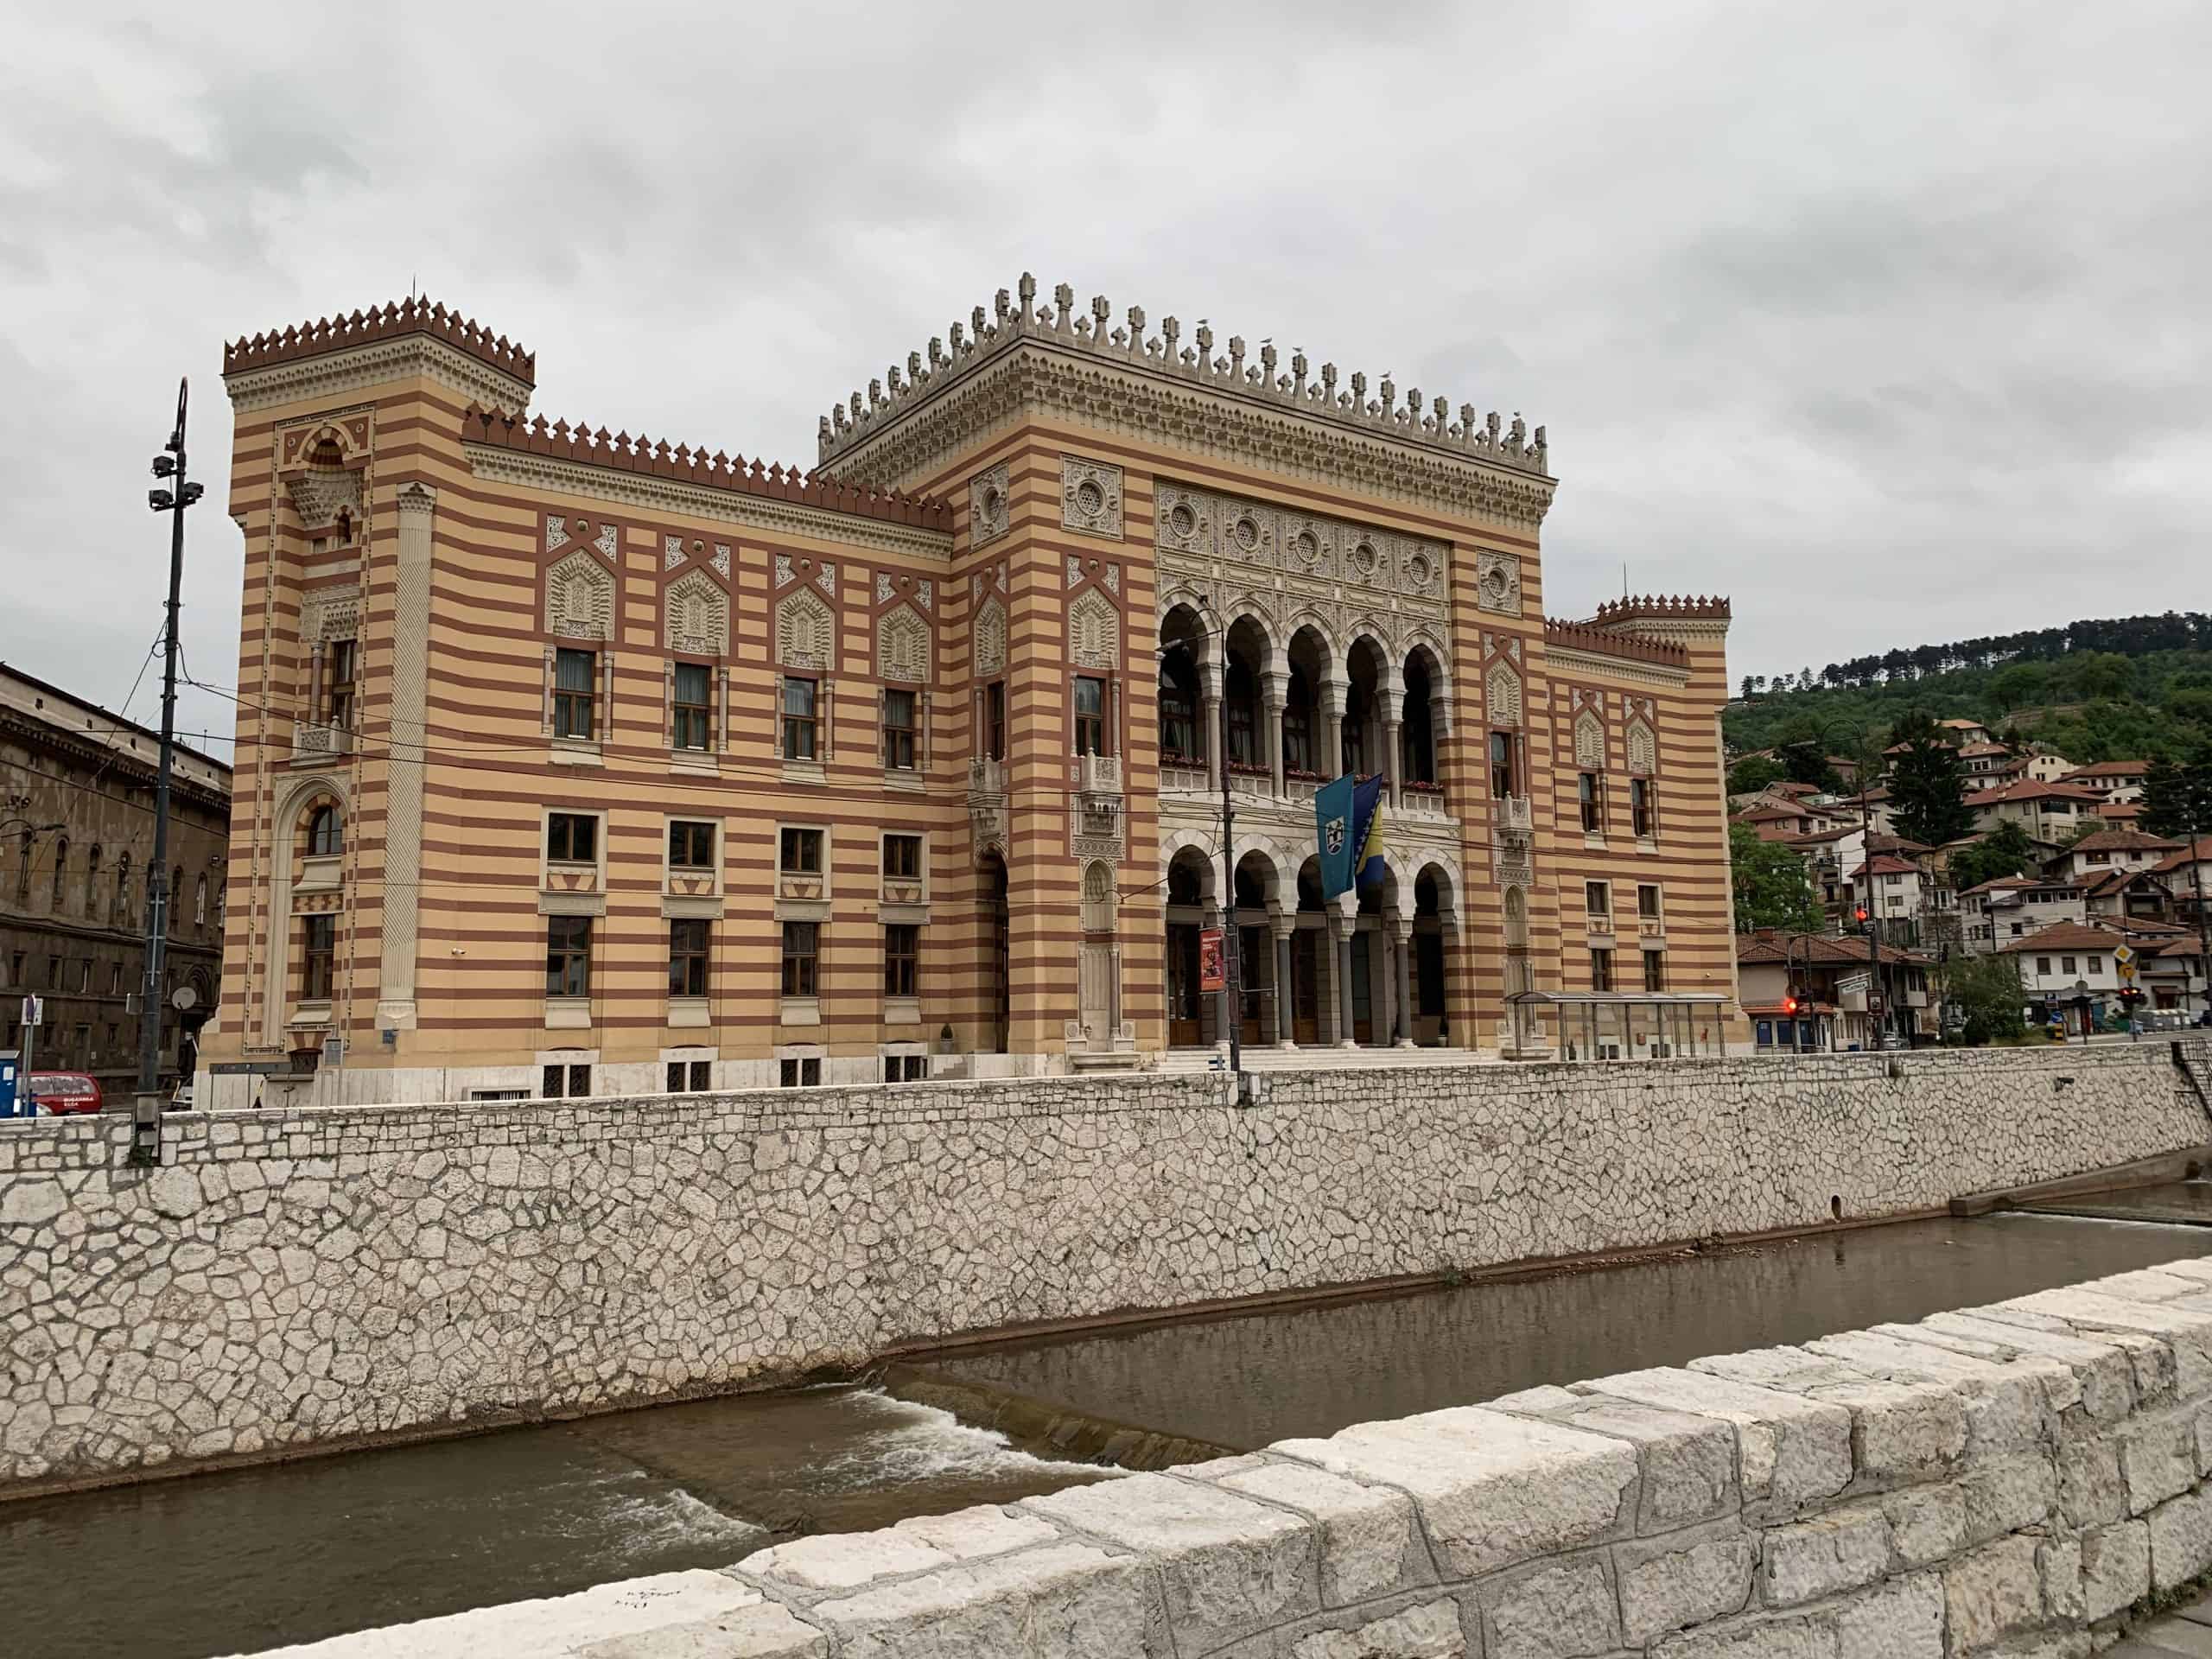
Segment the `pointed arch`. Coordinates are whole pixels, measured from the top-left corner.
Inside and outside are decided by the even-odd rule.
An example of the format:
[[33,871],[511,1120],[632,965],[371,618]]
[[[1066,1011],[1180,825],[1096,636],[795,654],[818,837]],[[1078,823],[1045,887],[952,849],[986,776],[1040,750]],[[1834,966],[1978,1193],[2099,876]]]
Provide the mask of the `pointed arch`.
[[876,651],[878,677],[887,681],[925,683],[930,678],[931,645],[929,627],[912,608],[902,604],[883,613],[877,624]]
[[1111,671],[1119,668],[1121,657],[1120,613],[1114,604],[1095,588],[1085,591],[1069,610],[1070,657],[1075,667],[1096,671]]
[[1007,632],[1005,610],[995,596],[986,601],[977,613],[974,630],[976,672],[985,677],[1002,672],[1007,664]]
[[1656,741],[1652,728],[1640,717],[1631,722],[1627,730],[1627,749],[1629,770],[1633,773],[1648,776],[1656,772]]
[[544,626],[548,634],[560,637],[612,640],[616,587],[613,574],[587,550],[580,550],[556,562],[546,573]]
[[786,666],[825,671],[835,668],[835,616],[830,607],[812,591],[803,588],[790,594],[777,604],[775,635],[777,660]]
[[1586,771],[1601,771],[1605,769],[1606,755],[1605,734],[1603,722],[1595,712],[1586,708],[1577,716],[1574,726],[1574,753],[1576,766]]
[[1489,722],[1492,727],[1518,727],[1522,721],[1522,687],[1519,677],[1503,661],[1494,664],[1487,674],[1484,683],[1486,711]]
[[728,653],[728,597],[721,587],[705,571],[695,569],[669,585],[664,597],[664,648],[671,652],[720,658]]

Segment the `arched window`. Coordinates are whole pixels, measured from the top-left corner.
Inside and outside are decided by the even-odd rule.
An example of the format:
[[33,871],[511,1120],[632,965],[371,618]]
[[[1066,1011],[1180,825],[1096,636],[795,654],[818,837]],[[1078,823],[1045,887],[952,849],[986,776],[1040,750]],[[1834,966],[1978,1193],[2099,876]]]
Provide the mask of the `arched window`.
[[18,904],[28,904],[30,883],[33,833],[26,828],[20,835],[16,897]]
[[336,808],[326,804],[315,808],[308,821],[308,855],[315,857],[335,856],[342,851],[342,827]]
[[1160,745],[1163,763],[1194,761],[1203,756],[1198,719],[1198,694],[1196,672],[1188,651],[1170,649],[1161,658],[1159,683]]
[[184,880],[184,873],[181,865],[173,867],[166,902],[168,930],[172,936],[178,931],[181,921],[181,907],[182,900]]
[[88,855],[86,894],[86,912],[88,917],[96,917],[99,900],[98,887],[102,859],[102,848],[97,843],[92,847]]
[[69,846],[68,841],[66,837],[57,840],[54,849],[52,888],[52,909],[58,913],[62,907]]
[[130,857],[127,851],[119,856],[116,870],[116,884],[112,921],[119,925],[126,922],[129,913],[130,893]]
[[207,920],[207,909],[209,886],[207,876],[203,873],[197,878],[195,889],[194,922],[195,926],[204,928]]

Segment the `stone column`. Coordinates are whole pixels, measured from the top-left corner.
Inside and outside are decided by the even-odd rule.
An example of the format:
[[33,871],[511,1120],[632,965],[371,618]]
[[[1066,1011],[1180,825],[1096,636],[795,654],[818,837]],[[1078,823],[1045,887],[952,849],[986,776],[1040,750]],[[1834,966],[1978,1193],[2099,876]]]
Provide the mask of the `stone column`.
[[1343,682],[1332,681],[1322,685],[1319,701],[1322,720],[1322,752],[1315,769],[1325,780],[1338,776],[1342,765],[1342,725],[1346,702],[1346,689]]
[[1270,926],[1274,939],[1275,957],[1274,998],[1275,1020],[1274,1039],[1277,1048],[1290,1049],[1296,1047],[1293,1038],[1294,1001],[1292,978],[1294,957],[1292,942],[1297,923],[1296,912],[1277,911],[1270,913]]
[[1221,741],[1221,716],[1223,690],[1223,675],[1220,667],[1210,663],[1201,667],[1202,712],[1203,730],[1200,734],[1201,747],[1205,757],[1209,788],[1217,794],[1220,789],[1227,760]]
[[1395,963],[1397,1014],[1397,1047],[1414,1046],[1414,1008],[1411,992],[1412,982],[1411,944],[1413,928],[1410,918],[1394,921],[1391,931]]
[[1402,682],[1396,666],[1389,664],[1377,686],[1379,722],[1382,736],[1382,751],[1377,769],[1386,780],[1385,797],[1393,807],[1399,804],[1403,766],[1400,749],[1404,696]]
[[[384,870],[378,894],[381,947],[377,1020],[382,1030],[412,1030],[415,1024],[425,765],[394,764],[386,767]],[[427,739],[428,632],[436,493],[429,485],[413,481],[400,487],[397,502],[398,527],[391,639],[390,736],[392,751],[400,756],[422,755]]]
[[1336,946],[1333,952],[1337,963],[1338,1047],[1357,1048],[1351,956],[1357,928],[1357,912],[1347,913],[1340,908],[1330,911],[1329,928]]
[[[322,717],[327,646],[324,640],[317,639],[311,645],[309,681],[307,704],[303,717],[297,723],[303,726],[321,723]],[[297,740],[296,735],[295,747],[296,750]]]
[[1402,730],[1402,721],[1395,718],[1386,718],[1383,723],[1382,767],[1386,781],[1386,795],[1389,804],[1395,808],[1399,804],[1403,766],[1400,749]]
[[1276,799],[1284,797],[1286,790],[1285,768],[1283,758],[1282,719],[1286,699],[1287,676],[1271,669],[1262,676],[1262,691],[1264,739],[1271,778],[1272,794]]

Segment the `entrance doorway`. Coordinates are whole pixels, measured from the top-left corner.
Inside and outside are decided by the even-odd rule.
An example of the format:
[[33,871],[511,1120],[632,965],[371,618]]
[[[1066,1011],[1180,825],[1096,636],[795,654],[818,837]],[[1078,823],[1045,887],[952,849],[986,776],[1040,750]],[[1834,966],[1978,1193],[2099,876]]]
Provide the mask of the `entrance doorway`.
[[1003,861],[995,853],[986,855],[983,871],[986,912],[989,919],[990,936],[988,971],[990,976],[987,988],[989,1043],[988,1052],[1007,1053],[1010,1031],[1010,934],[1007,873]]
[[1319,930],[1301,927],[1292,937],[1292,1040],[1301,1046],[1315,1046],[1321,1040],[1319,1016]]
[[1371,987],[1371,932],[1361,931],[1354,933],[1351,951],[1351,982],[1353,1017],[1353,1040],[1360,1046],[1371,1046],[1374,1041],[1374,1024]]
[[1195,1047],[1203,1044],[1199,962],[1200,929],[1197,925],[1172,923],[1166,928],[1167,963],[1168,1040],[1170,1047]]

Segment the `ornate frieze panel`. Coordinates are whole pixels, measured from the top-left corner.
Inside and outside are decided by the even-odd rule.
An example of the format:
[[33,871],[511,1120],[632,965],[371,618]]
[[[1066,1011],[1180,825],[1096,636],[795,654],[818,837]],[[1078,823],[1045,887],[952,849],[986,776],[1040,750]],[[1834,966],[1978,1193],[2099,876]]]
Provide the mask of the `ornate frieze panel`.
[[1573,728],[1575,763],[1578,768],[1586,771],[1599,771],[1605,769],[1606,760],[1606,746],[1604,723],[1599,715],[1586,708],[1576,718]]
[[1007,664],[1007,632],[1005,609],[995,597],[986,601],[977,613],[973,632],[976,673],[987,677],[1003,672]]
[[788,667],[825,671],[835,669],[835,615],[830,607],[809,589],[802,588],[782,599],[776,607],[775,645],[778,662]]
[[613,575],[601,566],[590,551],[581,549],[557,561],[548,571],[545,581],[544,626],[548,635],[601,640],[612,640],[615,586]]
[[1122,470],[1120,467],[1064,455],[1062,489],[1063,526],[1072,531],[1119,540],[1122,537]]
[[1493,664],[1484,678],[1485,701],[1488,722],[1494,727],[1518,727],[1522,721],[1522,700],[1520,677],[1509,664],[1501,662]]
[[1476,554],[1476,589],[1478,607],[1484,611],[1516,617],[1522,613],[1522,603],[1519,560],[1512,555],[1489,550],[1478,550]]
[[931,635],[927,624],[910,607],[901,605],[884,613],[878,621],[876,634],[877,674],[883,680],[921,683],[930,680]]
[[302,594],[298,637],[303,645],[359,637],[360,618],[360,589],[358,583],[350,582],[310,588]]
[[1075,667],[1107,673],[1117,670],[1121,664],[1120,613],[1111,601],[1095,588],[1086,589],[1069,609],[1070,657]]
[[1656,741],[1652,728],[1640,717],[1631,721],[1627,731],[1627,752],[1629,770],[1633,773],[1645,775],[1656,773]]
[[969,487],[971,546],[982,547],[1007,534],[1010,520],[1010,474],[1008,464],[1002,462],[970,480]]
[[726,654],[728,632],[727,596],[720,586],[702,570],[694,570],[671,582],[664,597],[664,647],[671,652],[720,658]]
[[1370,632],[1395,655],[1419,639],[1438,648],[1448,662],[1447,550],[1441,543],[1333,518],[1284,509],[1246,499],[1162,482],[1156,495],[1155,555],[1162,611],[1187,592],[1206,592],[1224,616],[1253,613],[1281,627],[1294,616],[1316,617],[1339,644],[1348,643],[1355,630]]

